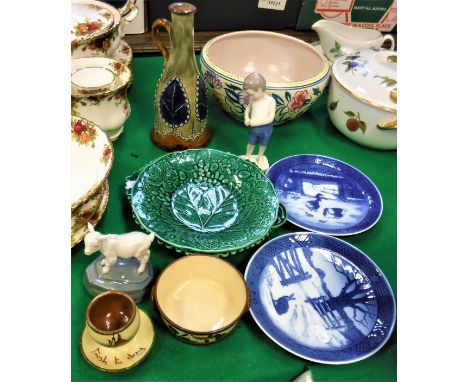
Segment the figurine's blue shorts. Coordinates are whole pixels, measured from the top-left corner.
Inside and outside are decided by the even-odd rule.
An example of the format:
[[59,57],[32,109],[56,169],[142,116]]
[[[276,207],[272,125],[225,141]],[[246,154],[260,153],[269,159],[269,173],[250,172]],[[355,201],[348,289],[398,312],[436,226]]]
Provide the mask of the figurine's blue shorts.
[[273,129],[273,125],[271,123],[269,124],[263,125],[249,128],[249,136],[248,143],[252,145],[256,145],[258,144],[262,146],[266,146],[267,145],[272,133]]

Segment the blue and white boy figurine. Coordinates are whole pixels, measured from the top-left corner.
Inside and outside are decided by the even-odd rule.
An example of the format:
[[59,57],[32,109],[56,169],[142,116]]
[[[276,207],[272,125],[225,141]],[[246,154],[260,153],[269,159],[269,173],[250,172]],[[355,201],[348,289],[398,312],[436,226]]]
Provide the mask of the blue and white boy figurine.
[[[268,161],[264,154],[267,145],[273,131],[273,127],[272,123],[275,117],[276,103],[274,99],[270,94],[266,93],[266,79],[260,74],[254,71],[244,79],[243,86],[243,90],[251,97],[248,105],[245,111],[245,117],[244,122],[246,126],[250,127],[249,136],[246,155],[241,157],[256,163],[265,172],[269,167]],[[252,155],[256,145],[259,145],[258,155]]]

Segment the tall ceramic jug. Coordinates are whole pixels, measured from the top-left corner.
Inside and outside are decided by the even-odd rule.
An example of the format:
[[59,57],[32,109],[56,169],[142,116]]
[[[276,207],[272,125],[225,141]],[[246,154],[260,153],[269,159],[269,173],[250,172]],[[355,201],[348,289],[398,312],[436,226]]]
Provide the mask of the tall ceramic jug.
[[[165,19],[156,19],[152,26],[153,40],[160,50],[164,58],[164,69],[158,84],[155,96],[156,119],[151,134],[152,141],[161,148],[168,151],[179,150],[206,146],[212,136],[207,126],[207,90],[203,78],[199,72],[195,59],[193,38],[195,6],[188,3],[174,3],[169,6],[172,22]],[[170,34],[170,49],[166,47],[160,39],[160,28],[164,29]]]

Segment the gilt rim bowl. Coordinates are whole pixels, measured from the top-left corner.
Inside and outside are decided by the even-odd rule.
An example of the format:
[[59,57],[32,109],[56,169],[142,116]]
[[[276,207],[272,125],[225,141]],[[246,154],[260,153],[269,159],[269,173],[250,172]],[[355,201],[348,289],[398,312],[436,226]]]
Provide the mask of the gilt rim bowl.
[[263,172],[254,164],[229,153],[211,149],[192,149],[181,152],[169,153],[149,163],[139,171],[128,177],[125,186],[136,222],[145,231],[154,233],[158,241],[168,247],[187,254],[202,253],[226,256],[246,249],[260,243],[272,229],[286,222],[285,211],[279,204],[275,189]]

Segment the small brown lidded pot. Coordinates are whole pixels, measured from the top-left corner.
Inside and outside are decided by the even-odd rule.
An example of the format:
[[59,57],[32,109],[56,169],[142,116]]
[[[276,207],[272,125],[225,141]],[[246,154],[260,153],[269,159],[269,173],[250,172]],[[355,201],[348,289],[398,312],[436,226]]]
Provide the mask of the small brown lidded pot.
[[164,322],[171,332],[180,340],[194,344],[201,345],[211,344],[223,338],[234,329],[244,313],[250,308],[250,296],[248,288],[242,275],[235,267],[226,261],[213,256],[197,254],[183,257],[170,264],[161,272],[152,291],[152,300],[155,310],[159,311]]
[[124,293],[116,291],[108,291],[97,296],[92,300],[88,306],[86,313],[86,329],[95,341],[104,346],[111,347],[119,345],[132,339],[138,331],[140,324],[140,314],[135,303],[131,297]]

